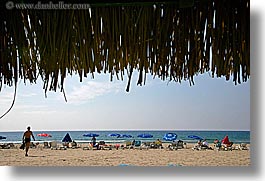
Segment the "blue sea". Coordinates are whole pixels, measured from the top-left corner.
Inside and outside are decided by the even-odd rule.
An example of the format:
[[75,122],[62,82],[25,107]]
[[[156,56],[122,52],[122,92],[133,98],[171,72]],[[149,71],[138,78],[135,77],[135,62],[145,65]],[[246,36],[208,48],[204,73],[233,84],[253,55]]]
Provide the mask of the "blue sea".
[[[152,131],[148,130],[142,130],[137,131],[33,131],[36,141],[37,142],[52,141],[56,141],[61,142],[65,135],[68,133],[70,134],[71,138],[77,142],[82,143],[90,142],[92,137],[86,137],[82,135],[92,133],[100,135],[96,137],[97,141],[104,141],[107,143],[121,143],[130,140],[155,141],[153,140],[159,139],[165,142],[169,142],[164,140],[163,139],[164,135],[168,133],[173,133],[177,134],[177,140],[182,140],[185,142],[195,143],[197,141],[192,139],[188,138],[189,135],[195,135],[205,139],[210,143],[211,143],[216,139],[222,140],[227,134],[229,136],[229,140],[235,143],[250,143],[250,131],[188,131],[174,130],[168,131],[170,130]],[[0,132],[0,136],[6,137],[6,139],[0,140],[0,143],[10,143],[8,142],[17,143],[21,143],[23,132]],[[110,134],[115,134],[113,133],[131,135],[131,138],[119,138],[110,136]],[[138,135],[140,134],[150,134],[154,137],[150,138],[139,138]],[[36,135],[42,133],[48,133],[53,137],[40,137]]]

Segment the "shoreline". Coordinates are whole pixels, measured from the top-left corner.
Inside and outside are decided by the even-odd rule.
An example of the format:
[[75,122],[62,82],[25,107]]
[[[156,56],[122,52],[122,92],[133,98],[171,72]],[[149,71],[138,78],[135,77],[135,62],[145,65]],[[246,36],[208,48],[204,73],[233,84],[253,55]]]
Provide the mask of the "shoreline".
[[[121,144],[127,142],[125,141],[130,141],[134,140],[134,139],[122,140],[113,139],[105,140],[100,140],[100,139],[96,142],[103,141],[110,144],[120,143]],[[35,143],[39,143],[44,144],[42,143],[47,142],[49,143],[53,141],[56,141],[58,143],[62,143],[62,141],[60,140],[39,140],[35,141],[30,141],[33,142],[35,145]],[[16,144],[20,144],[22,143],[21,139],[20,141],[8,141],[0,140],[0,144],[6,144],[11,143]],[[91,142],[91,140],[73,140],[76,142],[80,144],[86,144]],[[184,141],[185,143],[192,144],[196,144],[197,142],[197,140],[181,140]],[[249,141],[236,141],[238,142],[234,142],[234,144],[239,144],[243,143],[250,144],[252,143]],[[150,140],[135,139],[136,140],[139,140],[143,142],[150,142],[155,141],[154,139]],[[161,140],[163,144],[169,144],[172,142],[168,141]],[[210,143],[213,142],[212,140]]]

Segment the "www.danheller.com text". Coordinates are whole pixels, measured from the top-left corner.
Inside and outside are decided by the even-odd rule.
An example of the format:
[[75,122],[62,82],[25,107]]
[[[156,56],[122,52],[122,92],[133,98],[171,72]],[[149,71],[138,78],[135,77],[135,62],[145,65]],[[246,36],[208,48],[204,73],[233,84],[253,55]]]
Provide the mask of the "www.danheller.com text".
[[63,9],[88,9],[90,8],[90,4],[81,3],[77,4],[66,3],[63,1],[59,1],[58,3],[54,3],[50,1],[49,3],[43,3],[40,1],[39,1],[36,3],[15,3],[12,1],[8,1],[6,4],[6,8],[11,10],[12,9]]

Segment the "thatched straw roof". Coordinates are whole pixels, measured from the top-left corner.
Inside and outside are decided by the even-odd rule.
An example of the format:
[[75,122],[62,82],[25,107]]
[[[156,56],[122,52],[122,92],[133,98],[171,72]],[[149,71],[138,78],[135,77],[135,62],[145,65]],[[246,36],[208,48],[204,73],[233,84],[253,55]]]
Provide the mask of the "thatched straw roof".
[[150,74],[163,80],[169,80],[179,82],[187,79],[192,85],[194,75],[209,72],[215,77],[225,76],[227,80],[233,79],[236,84],[248,80],[250,73],[250,0],[212,0],[192,1],[179,0],[174,3],[151,3],[147,1],[142,3],[104,4],[91,3],[91,8],[82,10],[44,10],[28,9],[20,10],[15,8],[11,10],[3,9],[0,14],[0,92],[3,84],[10,86],[16,85],[19,79],[28,80],[34,84],[39,76],[43,79],[45,91],[50,90],[63,89],[64,80],[67,75],[78,73],[81,81],[88,75],[97,72],[110,74],[112,79],[114,75],[122,79],[127,75],[129,79],[127,90],[128,91],[133,71],[138,71],[139,78],[137,84],[145,83],[145,75]]

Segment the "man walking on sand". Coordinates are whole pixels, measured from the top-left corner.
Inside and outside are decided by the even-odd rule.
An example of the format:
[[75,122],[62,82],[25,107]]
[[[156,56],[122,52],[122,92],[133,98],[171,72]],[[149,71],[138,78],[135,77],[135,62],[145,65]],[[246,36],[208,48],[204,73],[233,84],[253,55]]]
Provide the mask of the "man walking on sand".
[[24,132],[23,137],[22,139],[26,146],[26,152],[25,156],[28,156],[28,151],[30,146],[31,138],[31,136],[34,140],[35,142],[35,138],[32,132],[31,130],[30,132],[30,127],[27,127],[27,131]]

